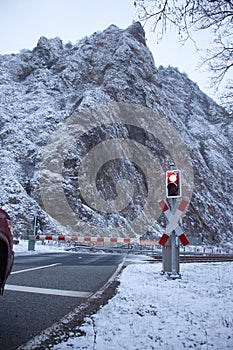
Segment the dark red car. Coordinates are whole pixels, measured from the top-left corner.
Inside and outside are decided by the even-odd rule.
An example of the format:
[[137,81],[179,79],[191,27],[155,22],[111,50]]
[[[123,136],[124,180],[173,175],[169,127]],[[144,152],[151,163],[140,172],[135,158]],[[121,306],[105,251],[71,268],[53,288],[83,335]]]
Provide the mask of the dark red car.
[[0,295],[4,294],[3,293],[6,281],[11,271],[13,264],[14,259],[13,244],[13,233],[9,215],[8,216],[7,212],[2,209],[0,209]]

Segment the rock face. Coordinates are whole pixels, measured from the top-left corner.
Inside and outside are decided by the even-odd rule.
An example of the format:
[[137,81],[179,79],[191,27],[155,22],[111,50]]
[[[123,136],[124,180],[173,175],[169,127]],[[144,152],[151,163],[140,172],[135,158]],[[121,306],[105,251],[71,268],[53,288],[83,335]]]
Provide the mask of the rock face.
[[[124,31],[112,25],[103,32],[98,32],[74,45],[70,44],[63,45],[59,38],[49,39],[41,36],[36,47],[32,51],[24,50],[17,54],[0,56],[0,92],[1,114],[0,137],[1,144],[0,155],[1,174],[0,205],[10,213],[15,233],[26,236],[32,232],[33,215],[38,212],[44,233],[61,232],[65,227],[58,229],[57,222],[45,210],[40,191],[39,172],[45,148],[54,132],[67,121],[71,115],[99,105],[124,102],[144,106],[163,114],[174,124],[185,145],[189,150],[194,172],[194,190],[190,205],[182,224],[188,235],[202,235],[206,240],[227,241],[232,239],[232,203],[231,190],[232,168],[232,120],[226,112],[211,99],[199,90],[198,86],[174,68],[155,67],[152,55],[146,45],[144,31],[139,23],[134,23]],[[148,133],[139,128],[119,124],[114,126],[104,125],[85,133],[70,149],[65,156],[62,172],[64,192],[71,209],[86,223],[98,227],[119,227],[124,222],[133,220],[143,208],[143,197],[147,195],[147,182],[141,170],[135,165],[121,159],[115,159],[102,167],[96,180],[97,188],[106,201],[111,201],[117,197],[116,184],[120,177],[135,185],[133,199],[119,215],[103,214],[92,208],[83,200],[78,183],[78,168],[84,155],[103,140],[116,138],[131,139],[148,146],[161,163],[164,171],[168,165],[169,156],[160,144],[157,148],[155,139]],[[150,230],[155,236],[162,231],[160,224],[164,222],[162,216]],[[56,187],[55,179],[52,186]],[[73,233],[68,228],[66,232]]]

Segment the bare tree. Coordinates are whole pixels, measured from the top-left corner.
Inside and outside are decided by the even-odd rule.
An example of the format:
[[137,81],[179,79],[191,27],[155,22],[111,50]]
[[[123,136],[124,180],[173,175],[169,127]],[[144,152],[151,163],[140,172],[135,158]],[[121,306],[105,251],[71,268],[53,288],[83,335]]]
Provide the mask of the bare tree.
[[206,55],[202,63],[207,64],[211,75],[210,82],[210,86],[215,88],[216,93],[220,87],[223,91],[222,96],[225,106],[229,111],[233,111],[233,82],[230,76],[233,66],[233,0],[135,0],[134,3],[137,9],[139,20],[146,24],[150,23],[152,30],[156,32],[158,39],[162,39],[169,25],[174,26],[177,30],[179,39],[185,43],[189,39],[194,41],[193,36],[194,32],[207,30],[211,32],[213,37],[211,48],[206,50]]

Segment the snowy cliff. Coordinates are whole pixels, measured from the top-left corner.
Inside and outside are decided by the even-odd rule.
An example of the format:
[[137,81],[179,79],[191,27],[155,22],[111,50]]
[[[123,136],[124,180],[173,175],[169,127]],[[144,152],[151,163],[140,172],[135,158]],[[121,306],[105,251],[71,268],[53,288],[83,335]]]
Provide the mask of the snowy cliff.
[[[227,113],[211,99],[207,96],[184,74],[173,68],[155,67],[152,55],[147,47],[143,30],[138,22],[123,30],[112,25],[103,32],[97,32],[73,45],[69,43],[64,45],[59,38],[51,39],[41,37],[33,51],[23,50],[18,54],[0,56],[0,115],[1,119],[0,130],[0,160],[1,170],[0,205],[7,210],[12,218],[15,233],[26,235],[31,233],[34,212],[38,212],[44,233],[59,232],[56,223],[45,210],[40,192],[39,173],[44,151],[52,134],[73,114],[98,105],[123,102],[144,106],[162,113],[175,125],[178,132],[190,152],[194,174],[194,188],[191,203],[182,223],[187,235],[202,235],[209,240],[223,241],[232,239],[232,204],[231,191],[232,165],[232,121]],[[78,176],[77,168],[85,154],[103,138],[130,137],[139,142],[152,144],[150,136],[139,129],[119,125],[114,129],[105,125],[101,128],[97,128],[96,133],[92,130],[84,135],[81,141],[72,146],[64,160],[63,172],[64,176],[64,191],[71,208],[83,221],[98,226],[120,226],[122,221],[132,220],[143,207],[143,203],[136,205],[147,192],[146,183],[138,168],[119,159],[106,166],[111,173],[111,177],[104,166],[100,173],[97,186],[105,199],[110,200],[116,195],[114,182],[119,174],[137,184],[133,201],[121,215],[112,219],[111,214],[103,215],[87,205],[80,195],[78,181],[74,181]],[[153,151],[166,171],[167,163],[167,153],[153,140]],[[152,229],[156,235],[163,230],[156,221]],[[163,223],[163,217],[158,221]]]

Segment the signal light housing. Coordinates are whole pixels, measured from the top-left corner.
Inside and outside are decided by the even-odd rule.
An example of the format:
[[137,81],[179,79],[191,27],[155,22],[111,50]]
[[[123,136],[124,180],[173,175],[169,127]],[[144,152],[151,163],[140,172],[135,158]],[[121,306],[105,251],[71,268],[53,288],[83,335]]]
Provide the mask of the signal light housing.
[[181,174],[180,170],[179,170],[175,169],[177,170],[172,170],[166,171],[166,197],[169,198],[176,198],[181,197]]

